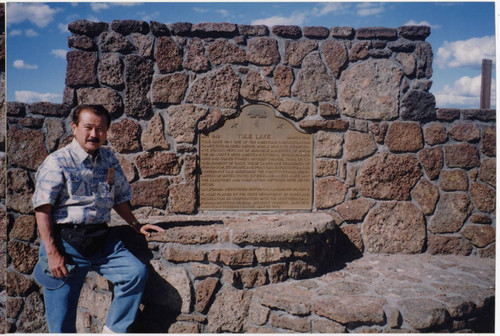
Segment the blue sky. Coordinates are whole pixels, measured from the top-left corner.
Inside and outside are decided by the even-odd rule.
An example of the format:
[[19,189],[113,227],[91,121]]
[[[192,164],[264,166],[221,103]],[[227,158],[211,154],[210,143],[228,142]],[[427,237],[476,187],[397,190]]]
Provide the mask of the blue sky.
[[[118,19],[131,19],[166,23],[183,22],[227,22],[241,24],[264,24],[270,26],[281,24],[308,26],[349,26],[354,28],[379,26],[396,28],[408,24],[423,24],[431,26],[431,34],[426,40],[431,43],[434,53],[432,93],[436,96],[437,107],[479,108],[481,64],[483,58],[493,59],[493,94],[495,90],[495,2],[484,2],[167,2],[163,3],[151,2],[132,3],[128,2],[67,2],[33,3],[12,2],[7,4],[7,100],[27,102],[49,101],[61,104],[66,68],[67,37],[71,35],[67,28],[67,23],[80,19],[108,22]],[[494,93],[491,107],[495,106]]]

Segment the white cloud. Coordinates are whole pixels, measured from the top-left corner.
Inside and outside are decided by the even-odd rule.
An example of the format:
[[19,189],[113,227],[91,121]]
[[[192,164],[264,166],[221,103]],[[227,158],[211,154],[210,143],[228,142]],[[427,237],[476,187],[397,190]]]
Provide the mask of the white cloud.
[[298,25],[302,24],[305,20],[306,16],[306,13],[295,13],[290,16],[291,17],[275,16],[267,18],[255,20],[250,23],[253,25],[264,25],[268,26],[281,25]]
[[437,52],[437,63],[440,68],[451,67],[451,68],[458,67],[480,67],[482,63],[482,59],[490,59],[495,60],[495,36],[483,36],[485,37],[474,38],[452,42],[445,41],[442,47],[439,48]]
[[319,16],[321,16],[329,14],[333,12],[333,14],[339,14],[346,11],[347,9],[351,7],[351,4],[345,3],[341,3],[337,2],[335,3],[329,2],[327,3],[323,3],[314,8],[313,7],[312,15]]
[[404,24],[406,26],[428,26],[435,29],[440,28],[441,28],[441,25],[434,25],[430,23],[427,21],[422,21],[418,22],[414,20],[411,20]]
[[[472,78],[467,76],[462,77],[454,82],[453,86],[445,85],[442,91],[435,93],[436,103],[437,107],[451,107],[474,108],[479,108],[480,101],[481,81],[481,75]],[[492,94],[492,99],[491,106],[495,105],[495,82],[493,78],[491,90]]]
[[60,103],[62,100],[62,96],[58,94],[48,93],[41,93],[30,91],[15,91],[14,96],[15,94],[15,101],[26,103],[43,102]]
[[60,23],[57,25],[59,30],[61,33],[65,33],[69,31],[68,28],[68,24],[62,23]]
[[223,9],[218,9],[220,10],[216,10],[216,12],[225,17],[229,16],[229,12],[228,11]]
[[36,65],[25,64],[23,60],[16,60],[13,62],[13,66],[17,69],[22,69],[33,70],[38,69],[38,66]]
[[101,2],[91,2],[90,5],[92,11],[98,12],[102,10],[106,10],[109,9],[114,6],[119,6],[130,7],[139,5],[142,3],[132,2],[109,2],[105,3]]
[[39,35],[37,32],[32,29],[29,29],[25,30],[25,35],[28,37],[35,37]]
[[205,13],[209,11],[209,10],[205,8],[195,7],[194,6],[193,10],[198,13]]
[[41,28],[46,27],[49,23],[53,21],[55,14],[61,10],[57,9],[54,9],[49,6],[45,4],[31,3],[8,3],[7,11],[8,13],[7,17],[7,21],[8,25],[20,23],[26,20],[30,21],[37,26]]
[[12,29],[14,30],[9,30],[8,32],[9,36],[18,36],[22,35],[22,30],[18,29]]
[[94,2],[93,1],[90,5],[92,11],[97,12],[101,11],[102,10],[106,10],[110,7],[108,3]]
[[357,5],[358,10],[357,13],[360,16],[367,16],[379,14],[385,11],[384,4],[382,3],[362,3]]
[[160,13],[159,11],[155,11],[151,13],[141,12],[136,13],[138,14],[138,15],[141,19],[142,20],[147,22],[148,21],[152,21],[160,17]]
[[63,49],[52,49],[50,53],[52,55],[53,55],[58,58],[66,59],[66,57],[67,51]]

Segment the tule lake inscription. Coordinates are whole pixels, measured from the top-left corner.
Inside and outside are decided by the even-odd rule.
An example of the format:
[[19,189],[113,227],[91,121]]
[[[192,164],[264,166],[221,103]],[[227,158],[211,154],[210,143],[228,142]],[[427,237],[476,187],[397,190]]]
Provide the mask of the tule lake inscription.
[[250,105],[244,107],[239,117],[228,121],[219,129],[207,135],[200,135],[200,210],[312,210],[312,135],[300,132],[287,120],[277,117],[272,109],[263,105]]

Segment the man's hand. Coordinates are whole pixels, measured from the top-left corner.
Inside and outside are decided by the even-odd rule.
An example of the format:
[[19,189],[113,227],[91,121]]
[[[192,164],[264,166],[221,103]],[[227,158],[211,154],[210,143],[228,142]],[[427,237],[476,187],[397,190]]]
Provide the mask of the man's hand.
[[64,257],[58,252],[54,252],[56,253],[49,254],[47,255],[48,259],[48,266],[50,271],[55,278],[60,278],[67,277],[68,275],[68,270],[66,269]]
[[150,224],[145,224],[141,226],[139,232],[140,233],[150,238],[151,234],[149,231],[150,230],[156,232],[161,232],[166,231],[160,227],[156,225]]

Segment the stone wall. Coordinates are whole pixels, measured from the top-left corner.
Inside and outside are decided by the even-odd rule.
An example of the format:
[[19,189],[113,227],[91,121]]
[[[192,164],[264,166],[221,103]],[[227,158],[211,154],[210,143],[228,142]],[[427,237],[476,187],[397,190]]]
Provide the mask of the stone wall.
[[[299,128],[314,135],[314,213],[324,212],[334,217],[340,229],[336,253],[339,257],[364,253],[414,254],[418,253],[471,255],[494,258],[495,248],[495,198],[496,120],[494,110],[435,109],[435,98],[430,92],[433,54],[429,43],[424,40],[430,33],[429,27],[369,28],[276,26],[272,27],[211,23],[198,24],[119,21],[96,23],[81,20],[70,23],[68,43],[66,85],[62,104],[8,102],[8,176],[7,196],[9,265],[7,269],[8,301],[7,317],[10,332],[45,332],[42,296],[31,275],[37,256],[39,242],[30,200],[36,170],[47,154],[71,141],[70,112],[78,103],[103,104],[114,116],[107,144],[116,152],[135,193],[132,203],[137,214],[144,216],[199,215],[197,188],[199,165],[197,135],[218,129],[228,120],[236,118],[244,105],[257,103],[266,104]],[[110,298],[108,284],[95,277],[87,287],[95,290],[98,296],[92,304],[105,304]],[[90,316],[80,325],[93,331]],[[151,247],[162,249],[161,243]]]
[[0,332],[5,332],[6,328],[6,321],[5,317],[6,309],[6,278],[7,252],[6,248],[7,236],[5,198],[5,169],[6,161],[5,157],[6,121],[6,108],[5,63],[6,59],[5,54],[5,49],[6,45],[5,38],[5,4],[0,4],[0,169],[1,173],[0,182]]

